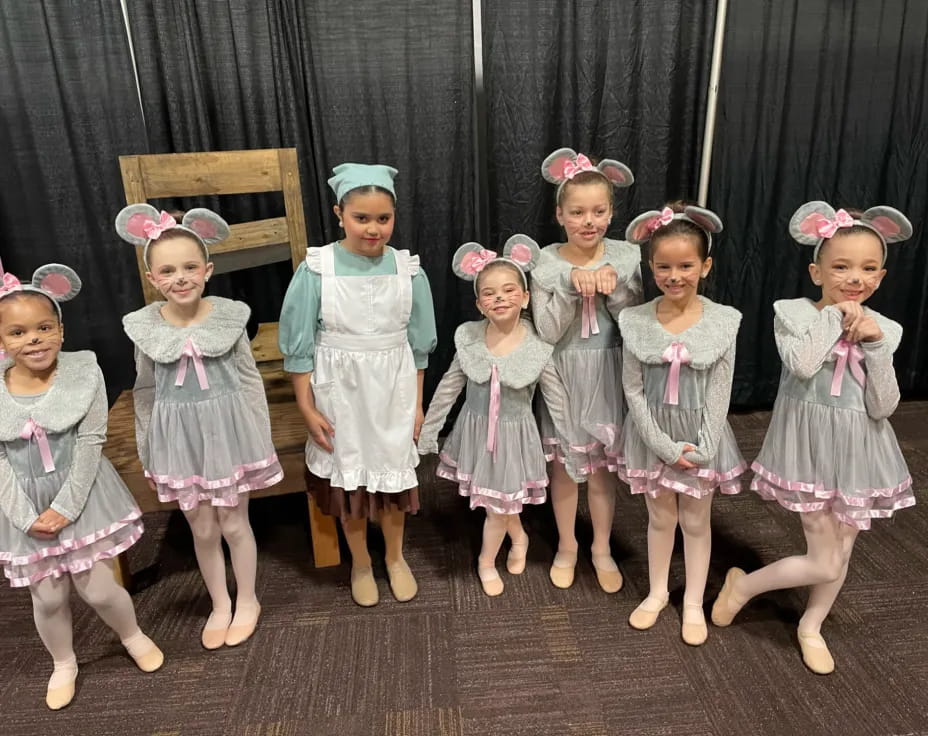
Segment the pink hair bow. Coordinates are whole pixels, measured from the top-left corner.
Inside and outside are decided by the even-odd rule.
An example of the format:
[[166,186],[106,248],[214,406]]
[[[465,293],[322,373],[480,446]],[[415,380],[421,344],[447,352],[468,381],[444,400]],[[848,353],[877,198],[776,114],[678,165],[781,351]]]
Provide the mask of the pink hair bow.
[[470,275],[474,275],[480,272],[492,261],[497,258],[497,253],[486,249],[479,251],[472,251],[465,254],[461,261],[460,270],[465,273]]
[[191,338],[188,338],[181,353],[181,357],[175,381],[175,386],[183,386],[186,376],[188,361],[192,359],[201,391],[209,389],[209,385],[207,376],[202,358],[202,353],[193,342]]
[[576,156],[576,162],[569,161],[565,163],[563,168],[564,178],[568,180],[572,179],[578,174],[584,171],[592,171],[594,168],[590,159],[581,153]]
[[21,439],[29,440],[35,438],[46,474],[56,471],[50,447],[45,430],[30,417],[25,424],[20,435]]
[[691,357],[685,345],[681,342],[674,342],[662,353],[662,360],[670,364],[670,368],[665,390],[664,399],[664,403],[672,405],[678,405],[679,401],[679,390],[680,372],[681,364],[689,364],[691,361]]
[[16,291],[22,291],[21,281],[14,275],[10,273],[3,273],[2,278],[2,285],[0,285],[0,294],[4,294]]
[[657,229],[670,223],[673,219],[674,213],[672,209],[668,207],[664,207],[659,216],[652,217],[647,223],[647,228],[650,233],[654,233]]
[[817,224],[817,231],[819,236],[826,239],[833,237],[836,232],[839,228],[845,228],[853,226],[854,222],[853,218],[843,209],[839,209],[835,214],[835,220],[829,220],[823,217]]
[[834,346],[833,353],[836,359],[831,388],[831,396],[841,396],[843,380],[846,371],[849,367],[852,375],[862,387],[866,383],[866,375],[861,364],[864,359],[864,353],[857,344],[842,339]]
[[157,239],[165,231],[178,225],[175,218],[168,213],[162,210],[160,214],[160,222],[147,221],[143,225],[143,230],[146,236],[151,240]]

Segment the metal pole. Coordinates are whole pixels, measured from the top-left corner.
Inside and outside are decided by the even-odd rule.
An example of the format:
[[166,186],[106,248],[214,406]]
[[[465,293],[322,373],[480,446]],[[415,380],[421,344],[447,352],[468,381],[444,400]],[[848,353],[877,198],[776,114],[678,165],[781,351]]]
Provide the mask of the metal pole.
[[475,181],[474,206],[477,231],[474,235],[478,241],[486,242],[490,235],[488,218],[489,214],[487,155],[487,121],[484,83],[483,48],[482,0],[472,0],[472,17],[474,80],[474,116],[473,120],[476,142],[474,153]]
[[705,207],[707,203],[712,153],[715,134],[715,125],[718,95],[728,0],[718,0],[710,75],[707,99],[707,105],[698,189],[698,204]]
[[127,0],[120,0],[121,7],[125,25],[130,54],[137,91],[138,99],[143,122],[145,125],[145,112],[140,89],[140,85],[137,65],[135,55],[131,29],[128,15],[127,4]]

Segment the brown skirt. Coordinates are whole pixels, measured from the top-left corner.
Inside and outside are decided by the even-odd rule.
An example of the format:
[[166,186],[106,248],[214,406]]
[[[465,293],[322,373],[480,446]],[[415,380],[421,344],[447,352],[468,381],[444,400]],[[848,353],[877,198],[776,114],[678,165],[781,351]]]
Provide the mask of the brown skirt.
[[342,521],[364,519],[379,520],[381,512],[391,507],[410,514],[416,514],[419,509],[419,499],[418,488],[408,489],[397,493],[369,492],[363,488],[351,491],[331,486],[327,479],[315,476],[304,467],[304,475],[308,491],[322,513],[328,516],[338,517]]

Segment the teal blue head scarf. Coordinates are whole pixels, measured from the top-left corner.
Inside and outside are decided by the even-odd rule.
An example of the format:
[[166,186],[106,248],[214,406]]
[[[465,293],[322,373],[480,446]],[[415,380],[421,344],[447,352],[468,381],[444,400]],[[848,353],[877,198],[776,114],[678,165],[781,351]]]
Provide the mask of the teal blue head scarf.
[[393,181],[398,172],[395,168],[385,165],[372,165],[352,163],[344,163],[333,168],[334,176],[328,179],[328,183],[335,193],[337,201],[341,202],[345,195],[352,190],[360,187],[375,186],[382,188],[391,193],[395,200],[396,196]]

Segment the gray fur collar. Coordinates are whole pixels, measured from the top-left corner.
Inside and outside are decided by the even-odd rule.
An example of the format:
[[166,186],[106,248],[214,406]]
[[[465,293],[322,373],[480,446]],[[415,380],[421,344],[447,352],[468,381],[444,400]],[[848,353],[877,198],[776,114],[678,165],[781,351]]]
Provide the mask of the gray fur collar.
[[[25,424],[31,418],[48,433],[61,433],[78,424],[87,413],[103,381],[103,375],[97,364],[95,355],[92,351],[59,352],[57,370],[51,387],[38,401],[29,405],[20,404],[10,395],[4,380],[0,380],[0,441],[6,442],[19,438]],[[8,358],[0,362],[0,376],[4,376],[14,362]]]
[[195,345],[207,357],[218,357],[231,350],[243,333],[251,310],[245,303],[220,297],[205,297],[212,305],[212,310],[201,323],[183,328],[172,325],[163,319],[160,312],[165,302],[156,302],[124,316],[123,325],[126,333],[140,351],[157,363],[173,363],[180,359],[181,353],[188,338],[192,338]]
[[[774,311],[782,319],[800,332],[805,330],[821,313],[813,301],[807,298],[778,300],[774,304]],[[866,314],[874,319],[880,327],[884,334],[884,341],[891,352],[895,352],[902,339],[903,329],[900,324],[865,306],[862,308]]]
[[487,320],[462,323],[456,330],[454,339],[458,359],[462,369],[469,379],[481,384],[490,381],[492,364],[496,364],[498,368],[500,383],[515,389],[520,389],[530,385],[537,381],[542,371],[551,358],[554,347],[546,343],[538,337],[532,325],[526,321],[521,321],[527,331],[524,340],[518,348],[506,356],[493,356],[486,347],[485,335]]
[[[606,264],[612,265],[618,274],[619,282],[622,283],[633,277],[640,265],[641,253],[639,246],[626,242],[606,238],[604,242],[604,253],[603,258],[595,267],[599,267]],[[563,243],[554,243],[543,248],[536,267],[531,273],[531,277],[547,287],[554,286],[558,278],[577,267],[560,257],[558,250]]]
[[656,306],[661,297],[640,305],[624,308],[619,315],[619,325],[624,344],[640,362],[652,364],[659,364],[666,349],[673,343],[683,343],[690,355],[690,366],[696,369],[708,369],[729,349],[736,338],[741,320],[741,313],[732,307],[718,304],[700,295],[704,314],[693,326],[676,335],[665,330],[656,318]]

